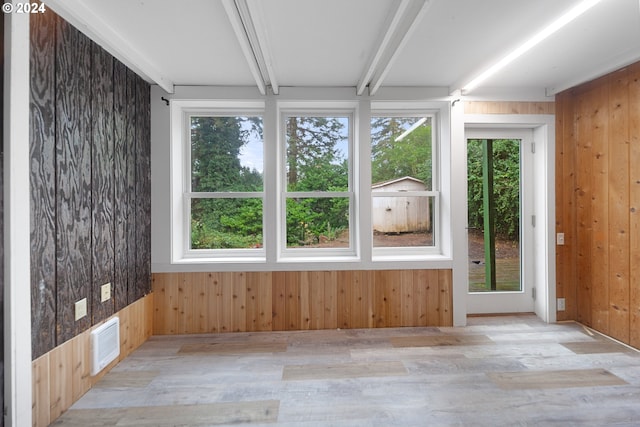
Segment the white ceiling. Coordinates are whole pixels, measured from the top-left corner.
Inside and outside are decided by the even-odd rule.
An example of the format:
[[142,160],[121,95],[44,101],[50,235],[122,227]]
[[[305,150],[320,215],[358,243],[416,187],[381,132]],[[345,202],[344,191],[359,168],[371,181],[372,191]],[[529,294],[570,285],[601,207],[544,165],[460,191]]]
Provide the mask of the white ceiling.
[[[147,79],[170,91],[174,85],[254,86],[261,84],[260,74],[254,73],[232,24],[235,5],[245,5],[258,35],[258,45],[265,54],[268,68],[267,81],[276,87],[293,86],[357,87],[359,83],[384,86],[413,86],[446,87],[452,92],[457,89],[578,3],[577,0],[171,0],[45,0],[45,3]],[[483,83],[484,88],[545,90],[551,94],[640,60],[640,0],[604,0]],[[404,10],[390,38],[390,50],[382,54],[380,62],[366,74],[399,8]]]

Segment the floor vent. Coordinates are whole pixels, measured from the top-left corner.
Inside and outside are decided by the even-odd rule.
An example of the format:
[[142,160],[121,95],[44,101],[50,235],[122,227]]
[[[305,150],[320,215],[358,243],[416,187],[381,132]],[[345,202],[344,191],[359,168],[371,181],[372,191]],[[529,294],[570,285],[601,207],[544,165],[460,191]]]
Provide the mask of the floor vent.
[[119,317],[114,317],[91,332],[91,376],[95,376],[110,363],[119,356],[120,350],[119,325]]

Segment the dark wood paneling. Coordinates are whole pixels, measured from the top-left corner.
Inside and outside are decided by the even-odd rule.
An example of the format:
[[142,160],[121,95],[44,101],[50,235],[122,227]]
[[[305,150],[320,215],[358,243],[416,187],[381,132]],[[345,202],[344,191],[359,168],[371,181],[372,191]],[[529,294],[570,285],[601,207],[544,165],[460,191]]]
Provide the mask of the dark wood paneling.
[[114,208],[114,132],[113,128],[114,116],[113,57],[97,45],[92,42],[92,55],[93,59],[92,76],[92,116],[93,120],[92,137],[92,201],[93,205],[92,214],[92,259],[93,277],[91,293],[91,300],[93,323],[104,320],[114,313],[114,300],[110,299],[101,303],[101,286],[114,281],[114,233],[115,229]]
[[136,279],[133,293],[130,297],[130,302],[138,299],[149,293],[150,289],[150,207],[150,130],[149,126],[150,120],[150,100],[149,85],[136,75],[135,79],[135,106],[136,110],[135,135],[135,201],[132,207],[135,211],[136,261]]
[[[150,291],[150,136],[149,85],[85,36],[48,9],[44,14],[33,15],[31,22],[31,167],[32,281],[33,357],[38,357],[132,303]],[[87,316],[75,321],[75,302],[87,297]],[[100,302],[101,286],[112,282],[112,300]]]
[[138,243],[136,233],[136,151],[136,110],[135,106],[137,90],[136,79],[135,73],[127,69],[126,86],[127,93],[126,116],[125,124],[127,139],[127,144],[125,148],[127,166],[126,177],[127,200],[122,202],[126,203],[128,268],[129,270],[127,288],[127,303],[134,301],[138,294],[136,287],[137,276],[136,272],[137,260],[137,247]]
[[30,53],[30,160],[31,240],[31,292],[32,314],[32,354],[35,359],[56,345],[56,337],[56,285],[55,196],[56,190],[55,171],[55,40],[57,19],[52,13],[32,15],[30,23],[31,48]]
[[61,21],[57,31],[56,50],[56,203],[57,243],[56,247],[57,269],[57,342],[61,343],[75,336],[90,326],[91,312],[87,316],[76,321],[74,303],[87,297],[88,311],[90,310],[92,274],[91,269],[91,111],[90,95],[92,90],[90,85],[91,55],[91,44],[88,38],[66,22]]
[[128,244],[129,240],[128,232],[129,212],[128,163],[129,153],[128,149],[129,143],[127,131],[128,100],[130,95],[127,90],[127,69],[125,65],[116,60],[114,64],[114,188],[116,204],[114,208],[115,224],[115,270],[113,286],[113,298],[116,312],[122,309],[127,305],[128,296],[129,262]]

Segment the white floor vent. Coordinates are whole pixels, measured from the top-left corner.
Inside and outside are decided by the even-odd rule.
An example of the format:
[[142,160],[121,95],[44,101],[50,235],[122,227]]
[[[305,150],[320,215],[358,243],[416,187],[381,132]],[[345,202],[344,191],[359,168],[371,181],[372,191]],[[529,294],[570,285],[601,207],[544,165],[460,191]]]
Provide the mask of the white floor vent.
[[119,325],[119,317],[114,317],[91,332],[91,376],[95,376],[110,363],[119,356],[120,350]]

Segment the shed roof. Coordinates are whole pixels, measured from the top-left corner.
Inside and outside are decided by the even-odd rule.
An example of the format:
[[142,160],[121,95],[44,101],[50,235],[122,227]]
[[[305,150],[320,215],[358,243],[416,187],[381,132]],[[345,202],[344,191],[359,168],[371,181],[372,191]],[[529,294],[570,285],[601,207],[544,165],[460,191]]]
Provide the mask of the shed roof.
[[405,177],[397,178],[372,184],[372,189],[378,188],[390,185],[394,183],[400,182],[403,181],[408,180],[425,185],[423,181],[413,177],[409,176],[403,176]]

